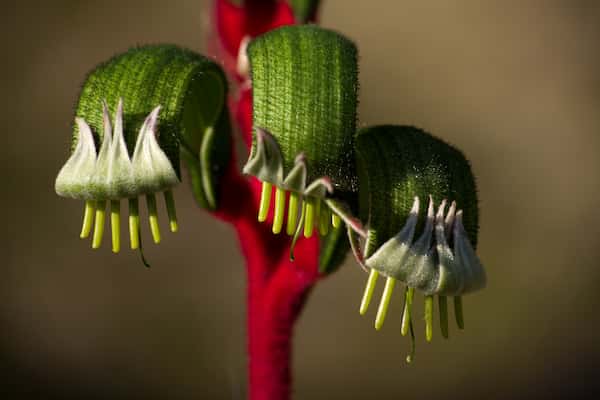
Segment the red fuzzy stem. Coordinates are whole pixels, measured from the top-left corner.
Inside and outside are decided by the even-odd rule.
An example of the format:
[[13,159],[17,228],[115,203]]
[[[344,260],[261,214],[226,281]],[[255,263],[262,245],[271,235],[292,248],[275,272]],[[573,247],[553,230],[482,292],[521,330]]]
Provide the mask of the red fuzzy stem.
[[[258,223],[257,214],[261,185],[255,178],[247,179],[239,175],[237,163],[233,161],[222,186],[218,212],[214,214],[221,219],[232,224],[236,230],[241,249],[246,261],[248,285],[247,290],[247,312],[249,395],[250,400],[270,400],[289,399],[291,379],[291,340],[294,324],[301,311],[309,290],[319,277],[318,268],[318,242],[316,238],[299,240],[295,249],[296,261],[289,261],[290,239],[286,234],[275,235],[271,232],[272,210],[266,223]],[[238,109],[233,112],[248,144],[251,132],[251,108],[250,90],[241,92],[240,100],[237,104]]]
[[[257,216],[261,187],[260,182],[253,178],[248,179],[240,175],[236,160],[232,160],[228,171],[221,184],[219,208],[214,214],[219,218],[233,225],[236,230],[242,252],[246,260],[247,276],[247,312],[249,396],[250,400],[284,400],[290,398],[292,337],[294,324],[302,309],[310,289],[320,276],[318,270],[318,241],[316,237],[301,240],[296,244],[294,262],[289,261],[290,239],[286,234],[275,235],[271,233],[272,209],[266,223],[258,223]],[[215,20],[219,43],[212,45],[228,72],[239,80],[234,67],[240,40],[246,35],[254,36],[281,25],[293,23],[293,15],[287,3],[280,1],[247,1],[244,7],[238,7],[225,0],[216,0]],[[246,144],[250,147],[252,130],[252,111],[251,88],[239,90],[237,98],[230,100],[231,115],[235,117]]]

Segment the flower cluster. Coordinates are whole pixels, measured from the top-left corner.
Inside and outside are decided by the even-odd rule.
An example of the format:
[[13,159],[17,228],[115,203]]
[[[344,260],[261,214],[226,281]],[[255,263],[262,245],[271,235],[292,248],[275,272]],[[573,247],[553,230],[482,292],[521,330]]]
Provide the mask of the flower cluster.
[[112,249],[115,253],[120,251],[120,200],[129,199],[129,224],[131,249],[136,249],[140,247],[139,230],[139,207],[138,196],[146,195],[151,232],[155,243],[160,243],[160,234],[155,193],[164,192],[171,232],[177,232],[177,220],[173,196],[171,190],[179,181],[171,163],[156,140],[157,122],[161,107],[157,106],[145,119],[138,134],[132,157],[129,156],[123,132],[123,103],[122,98],[117,104],[113,127],[106,102],[103,102],[103,130],[101,147],[97,153],[92,129],[84,119],[76,117],[76,147],[56,178],[55,189],[59,195],[85,201],[85,207],[81,238],[88,237],[94,224],[92,248],[100,248],[104,231],[106,204],[110,202]]
[[[307,184],[307,166],[306,157],[302,152],[296,156],[293,168],[284,176],[283,156],[276,139],[268,132],[261,128],[256,128],[256,147],[243,169],[244,174],[252,175],[261,180],[263,186],[258,215],[258,220],[263,223],[267,218],[271,202],[272,186],[275,186],[275,194],[274,211],[272,231],[276,234],[281,232],[284,218],[286,195],[289,190],[289,196],[286,231],[288,235],[299,234],[302,229],[305,237],[311,237],[316,226],[320,235],[328,235],[330,223],[335,228],[339,227],[341,222],[339,216],[331,211],[322,201],[327,193],[333,193],[333,186],[329,178],[323,176]],[[299,203],[302,203],[300,216],[298,216]]]

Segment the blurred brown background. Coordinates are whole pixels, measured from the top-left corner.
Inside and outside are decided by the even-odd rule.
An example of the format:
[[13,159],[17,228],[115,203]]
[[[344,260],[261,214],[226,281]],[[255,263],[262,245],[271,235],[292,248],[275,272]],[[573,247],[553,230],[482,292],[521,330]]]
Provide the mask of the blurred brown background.
[[[481,205],[480,255],[488,270],[489,288],[465,299],[466,330],[458,333],[452,324],[450,341],[441,340],[436,326],[434,341],[426,345],[419,322],[416,362],[409,366],[404,361],[410,343],[399,335],[400,295],[395,296],[386,326],[380,333],[372,329],[374,309],[363,319],[356,312],[366,277],[349,257],[342,269],[316,287],[297,327],[294,362],[296,399],[554,398],[574,396],[597,398],[600,344],[596,337],[600,322],[598,312],[600,206],[600,3],[587,0],[427,0],[324,0],[321,24],[344,32],[358,43],[361,54],[360,124],[409,123],[423,127],[463,149],[470,158],[479,182]],[[55,0],[3,5],[0,20],[3,42],[1,119],[4,133],[0,153],[3,219],[0,285],[0,365],[2,398],[111,399],[239,399],[245,395],[244,272],[232,231],[195,208],[186,183],[175,190],[181,229],[177,235],[165,234],[161,246],[146,246],[153,268],[147,271],[132,251],[113,256],[108,245],[96,252],[78,238],[83,204],[57,197],[53,191],[54,177],[67,156],[73,105],[85,73],[96,64],[134,44],[173,42],[202,52],[209,21],[208,1],[107,0],[103,1]]]

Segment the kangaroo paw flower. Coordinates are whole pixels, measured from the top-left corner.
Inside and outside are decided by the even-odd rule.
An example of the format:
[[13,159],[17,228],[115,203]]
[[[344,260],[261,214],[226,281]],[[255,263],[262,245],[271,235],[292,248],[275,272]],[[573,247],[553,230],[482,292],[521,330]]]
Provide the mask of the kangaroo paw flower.
[[[308,238],[316,234],[323,238],[336,236],[336,240],[323,240],[322,246],[343,246],[346,251],[349,245],[343,240],[339,240],[342,219],[330,206],[329,199],[344,202],[357,190],[354,161],[354,142],[356,122],[357,85],[357,53],[355,45],[340,34],[313,26],[287,26],[269,32],[249,42],[246,50],[252,80],[254,135],[251,153],[243,171],[264,182],[258,216],[259,222],[272,221],[272,231],[276,234],[284,231],[293,238],[293,246],[301,235]],[[299,3],[298,12],[307,17],[317,2]],[[321,253],[332,255],[339,252],[326,250]]]
[[[458,326],[463,329],[462,296],[485,287],[486,278],[485,271],[474,249],[477,237],[478,212],[475,182],[468,162],[460,152],[442,141],[416,128],[395,126],[380,126],[365,129],[359,132],[356,143],[359,180],[361,219],[367,221],[367,228],[363,235],[354,236],[360,229],[351,230],[350,239],[355,256],[361,265],[370,272],[359,309],[361,316],[367,312],[379,275],[385,277],[385,286],[375,320],[375,328],[380,330],[385,319],[392,294],[397,282],[405,283],[403,317],[400,331],[402,335],[412,334],[412,306],[416,290],[424,294],[425,338],[432,341],[433,332],[434,296],[438,296],[441,332],[443,337],[448,338],[448,317],[447,296],[453,296],[455,300],[455,314]],[[339,212],[340,216],[349,212]]]
[[[289,194],[287,226],[287,233],[292,236],[302,227],[305,237],[311,237],[316,227],[324,236],[329,232],[328,227],[332,220],[329,216],[330,212],[326,205],[321,205],[323,199],[334,190],[330,179],[326,177],[321,177],[307,184],[307,164],[305,155],[301,153],[295,157],[294,167],[284,177],[283,155],[276,139],[268,132],[261,128],[256,128],[256,149],[242,170],[246,174],[253,175],[263,182],[261,197],[258,214],[258,220],[262,222],[266,221],[271,205],[273,187],[275,187],[275,195],[273,211],[273,233],[279,234],[282,230],[285,213],[285,201],[288,192]],[[298,209],[300,205],[304,214],[303,225],[298,217]]]
[[81,235],[82,239],[88,237],[94,224],[92,247],[99,248],[103,238],[107,203],[110,204],[110,216],[113,252],[118,253],[120,249],[120,200],[129,198],[131,248],[135,249],[139,247],[139,225],[138,196],[145,195],[148,201],[149,219],[154,240],[157,244],[160,240],[155,193],[164,191],[170,222],[171,230],[176,231],[177,226],[174,202],[171,190],[179,181],[170,161],[156,141],[157,123],[160,107],[159,105],[147,116],[139,132],[131,160],[129,156],[123,133],[123,102],[119,99],[113,127],[106,103],[102,104],[103,140],[97,155],[91,130],[86,121],[81,118],[75,119],[78,127],[77,142],[75,150],[58,174],[55,184],[56,194],[85,201],[84,217]]
[[[218,180],[228,164],[230,151],[230,131],[225,103],[227,87],[224,75],[218,66],[201,55],[170,45],[159,45],[134,48],[99,65],[88,76],[83,86],[76,112],[72,154],[56,177],[55,188],[59,195],[85,201],[83,223],[80,236],[86,238],[92,235],[92,248],[100,248],[103,239],[105,220],[110,220],[113,252],[119,252],[121,247],[121,200],[127,200],[129,215],[128,222],[130,247],[141,251],[139,197],[145,197],[148,210],[148,222],[154,243],[160,243],[161,237],[156,194],[161,193],[165,203],[171,232],[179,230],[172,188],[180,182],[180,157],[189,169],[195,197],[202,206],[213,210],[218,206],[217,191]],[[113,115],[109,110],[112,105]]]

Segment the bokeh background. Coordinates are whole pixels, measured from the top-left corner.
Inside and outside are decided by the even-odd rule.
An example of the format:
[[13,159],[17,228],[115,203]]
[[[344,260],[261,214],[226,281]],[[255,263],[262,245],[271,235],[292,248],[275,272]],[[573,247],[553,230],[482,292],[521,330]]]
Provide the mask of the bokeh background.
[[[298,324],[294,349],[295,399],[455,399],[597,397],[600,347],[598,302],[600,213],[600,3],[588,0],[370,0],[324,0],[321,25],[340,30],[356,41],[360,50],[360,124],[407,123],[421,126],[463,149],[470,159],[479,182],[481,205],[480,255],[488,271],[488,289],[465,298],[466,330],[458,333],[452,324],[450,341],[441,340],[437,328],[431,345],[419,333],[416,360],[411,366],[404,362],[410,342],[399,335],[401,296],[395,296],[386,325],[380,333],[372,329],[374,308],[365,319],[356,312],[366,277],[349,257],[342,269],[316,287]],[[22,1],[1,5],[0,26],[3,48],[0,65],[2,140],[0,150],[2,229],[0,233],[0,392],[2,398],[77,399],[241,399],[246,393],[244,327],[245,288],[243,263],[232,230],[208,217],[193,204],[187,183],[175,190],[181,229],[177,235],[165,234],[161,246],[146,246],[153,268],[147,271],[132,251],[113,256],[108,245],[96,252],[78,238],[82,204],[57,197],[52,189],[55,175],[67,157],[73,106],[85,73],[98,63],[134,44],[172,42],[202,52],[209,27],[209,1],[97,0]]]

